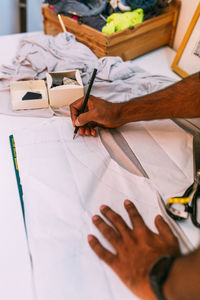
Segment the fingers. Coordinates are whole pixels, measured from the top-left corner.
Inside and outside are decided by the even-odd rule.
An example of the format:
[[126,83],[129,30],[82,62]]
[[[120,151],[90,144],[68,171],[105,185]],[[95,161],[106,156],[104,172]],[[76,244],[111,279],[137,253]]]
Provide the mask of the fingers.
[[96,137],[97,134],[95,129],[91,128],[91,135],[94,137]]
[[[84,125],[89,123],[93,118],[94,112],[93,114],[93,110],[80,114],[80,110],[82,106],[83,102],[83,98],[80,99],[76,101],[72,104],[70,106],[71,117],[73,124],[74,127],[77,126],[79,127],[79,134],[82,135],[88,136],[92,136],[96,137],[96,130],[93,128],[88,126],[84,127]],[[91,126],[93,126],[92,124]],[[95,127],[95,124],[94,125]]]
[[86,124],[90,122],[95,121],[95,111],[93,108],[92,110],[82,113],[77,117],[76,115],[75,125],[81,127],[79,126],[84,126]]
[[70,110],[72,122],[74,127],[75,127],[75,122],[78,116],[78,110],[77,110],[73,107],[70,106]]
[[130,232],[130,229],[126,223],[121,216],[116,213],[110,208],[108,206],[102,205],[100,208],[101,213],[107,218],[120,233],[123,237],[123,235]]
[[83,136],[83,135],[90,136],[90,135],[94,137],[96,137],[97,134],[95,129],[94,128],[86,127],[79,127],[79,134]]
[[84,135],[85,131],[84,127],[79,127],[79,130],[78,131],[80,135]]
[[[74,126],[76,126],[81,127],[88,123],[94,119],[95,119],[95,111],[93,108],[93,106],[89,105],[89,103],[87,104],[87,108],[86,110],[90,110],[80,114],[84,100],[84,98],[81,98],[71,104],[70,107],[71,118]],[[91,108],[89,109],[88,108],[89,106]]]
[[83,104],[84,98],[81,98],[71,104],[70,107],[71,118],[73,123],[73,126],[75,126],[75,122],[78,116],[80,111]]
[[156,227],[158,230],[159,234],[167,239],[172,238],[172,239],[176,239],[176,238],[173,233],[171,229],[167,223],[165,221],[161,215],[157,215],[155,219],[155,223]]
[[141,216],[133,203],[129,200],[125,200],[124,203],[125,208],[127,211],[132,224],[134,229],[142,228],[146,228],[146,226],[144,222],[142,217]]
[[99,216],[98,215],[94,215],[96,216],[93,216],[92,220],[94,224],[106,239],[110,242],[113,247],[117,249],[119,245],[119,242],[121,238],[120,235]]
[[[155,224],[161,237],[163,238],[166,243],[167,240],[167,242],[171,247],[171,249],[174,251],[172,252],[177,254],[177,255],[181,253],[180,250],[178,238],[174,235],[171,229],[167,223],[165,221],[162,216],[158,215],[155,219]],[[169,246],[168,251],[170,251],[170,248]]]
[[97,256],[110,266],[112,266],[113,263],[115,259],[115,255],[114,255],[109,251],[103,247],[96,237],[92,235],[88,235],[88,242],[93,251],[95,252]]

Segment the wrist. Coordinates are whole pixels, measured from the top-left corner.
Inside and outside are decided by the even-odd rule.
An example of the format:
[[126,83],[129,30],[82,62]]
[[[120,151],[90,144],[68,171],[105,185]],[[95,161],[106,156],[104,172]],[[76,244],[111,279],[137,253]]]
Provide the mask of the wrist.
[[200,273],[199,269],[200,267],[200,249],[199,249],[188,255],[178,257],[174,262],[166,280],[163,286],[163,293],[166,299],[168,300],[198,299],[199,299],[200,291],[199,279]]
[[164,294],[163,287],[165,282],[167,278],[171,268],[175,260],[175,257],[173,256],[166,255],[161,257],[153,264],[153,265],[149,273],[149,278],[152,290],[153,290],[154,294],[158,300],[165,300],[167,299]]

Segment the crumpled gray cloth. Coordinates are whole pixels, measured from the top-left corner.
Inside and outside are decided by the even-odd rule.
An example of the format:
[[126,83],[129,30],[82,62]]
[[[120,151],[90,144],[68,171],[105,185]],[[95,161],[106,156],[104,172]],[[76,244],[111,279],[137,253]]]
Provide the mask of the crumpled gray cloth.
[[154,75],[150,74],[138,66],[132,61],[123,62],[120,57],[104,57],[98,60],[98,70],[97,77],[94,84],[91,94],[104,99],[111,102],[124,102],[129,100],[133,98],[139,97],[156,91],[164,88],[176,82],[175,81],[165,76],[158,75]]
[[142,96],[146,94],[154,92],[174,83],[174,80],[164,76],[156,75],[152,75],[135,65],[133,61],[123,62],[120,57],[104,57],[99,60],[88,47],[76,41],[74,35],[67,33],[61,33],[55,37],[46,35],[40,33],[28,38],[24,38],[20,41],[16,56],[13,60],[12,65],[8,66],[4,65],[0,67],[0,113],[4,114],[24,116],[39,116],[50,117],[54,114],[64,113],[69,116],[69,108],[55,109],[43,109],[41,115],[41,110],[19,111],[13,112],[10,106],[9,95],[9,85],[11,81],[29,79],[45,79],[46,72],[65,71],[71,69],[79,69],[83,83],[86,89],[94,68],[98,69],[97,75],[92,89],[91,94],[111,102],[124,102],[136,97]]
[[44,79],[46,76],[46,72],[52,72],[70,69],[79,69],[82,75],[82,78],[86,80],[86,83],[89,79],[88,74],[97,63],[97,58],[89,48],[83,44],[76,41],[74,35],[62,33],[54,37],[40,33],[36,36],[35,34],[32,38],[24,38],[20,41],[15,58],[14,58],[11,66],[2,65],[0,68],[0,88],[9,86],[9,80],[40,79]]
[[[68,13],[73,12],[77,13],[77,14],[85,17],[98,15],[98,14],[102,13],[106,6],[106,0],[87,0],[87,5],[84,4],[79,1],[73,0],[60,0],[55,4],[53,5],[57,13]],[[51,1],[46,0],[45,2],[51,4]]]

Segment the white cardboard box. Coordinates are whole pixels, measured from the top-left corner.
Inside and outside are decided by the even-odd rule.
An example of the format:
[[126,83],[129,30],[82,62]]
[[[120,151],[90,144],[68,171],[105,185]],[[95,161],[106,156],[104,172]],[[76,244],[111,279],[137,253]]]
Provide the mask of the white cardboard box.
[[[84,89],[80,75],[79,70],[68,70],[70,71],[46,73],[47,87],[44,80],[40,80],[18,81],[12,82],[10,86],[11,98],[11,105],[13,110],[30,109],[47,108],[48,106],[57,107],[68,106],[76,100],[84,96]],[[52,85],[55,79],[62,81],[65,76],[69,78],[77,81],[77,85],[60,85],[53,88]],[[22,99],[27,92],[41,93],[42,97],[41,99],[36,99],[24,100]]]
[[[13,110],[30,109],[47,108],[49,105],[48,99],[48,95],[45,83],[43,80],[31,80],[27,81],[18,81],[12,82],[10,86],[11,100],[11,105]],[[30,92],[41,93],[42,97],[42,99],[27,100],[22,100],[23,96],[28,92]]]
[[[76,100],[84,96],[84,91],[82,82],[79,71],[77,70],[70,70],[66,72],[55,72],[47,73],[46,75],[47,81],[47,85],[49,96],[50,106],[56,107],[60,107],[64,106],[69,105],[75,101]],[[62,78],[67,77],[73,79],[77,81],[79,85],[60,85],[56,87],[52,87],[53,79],[56,78],[60,78],[58,77]]]

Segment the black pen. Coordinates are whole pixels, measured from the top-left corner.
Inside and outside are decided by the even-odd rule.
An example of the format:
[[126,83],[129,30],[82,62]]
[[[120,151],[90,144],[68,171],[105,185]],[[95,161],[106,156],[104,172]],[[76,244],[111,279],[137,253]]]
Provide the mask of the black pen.
[[[91,79],[89,83],[88,89],[85,97],[84,100],[82,107],[79,114],[83,113],[86,107],[89,97],[90,93],[95,77],[96,77],[97,69],[94,69]],[[75,138],[77,133],[79,129],[79,127],[77,126],[75,126],[74,135],[73,134],[73,139]]]

